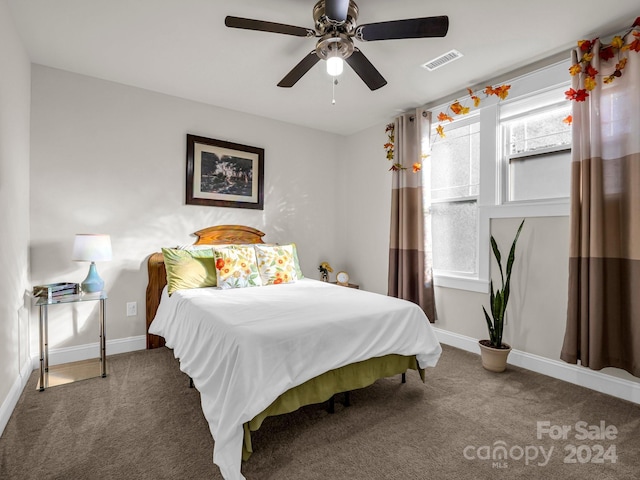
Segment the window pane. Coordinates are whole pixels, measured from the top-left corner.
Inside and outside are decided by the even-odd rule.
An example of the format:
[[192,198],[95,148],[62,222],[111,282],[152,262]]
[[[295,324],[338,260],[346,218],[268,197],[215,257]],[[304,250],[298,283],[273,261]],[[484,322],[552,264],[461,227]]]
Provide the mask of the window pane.
[[527,115],[516,120],[506,123],[507,127],[509,146],[509,155],[536,151],[553,147],[566,146],[571,146],[571,127],[563,121],[571,112],[571,106],[566,101],[567,105],[543,111],[535,114]]
[[571,159],[570,151],[563,151],[540,155],[511,159],[509,163],[509,184],[510,188],[509,197],[510,201],[536,200],[545,199],[564,198],[569,196]]
[[432,135],[431,164],[431,183],[432,199],[458,198],[478,194],[479,174],[479,122],[457,127],[451,126],[446,129],[446,138]]
[[469,274],[477,274],[476,248],[477,242],[477,218],[478,214],[477,201],[469,201],[434,203],[431,207],[433,262],[434,269]]
[[[570,149],[572,140],[571,127],[563,121],[571,112],[571,104],[563,100],[562,104],[550,105],[544,108],[530,111],[523,110],[517,118],[503,122],[505,138],[505,159],[507,171],[506,180],[508,184],[505,189],[508,201],[529,201],[568,198],[570,188]],[[530,109],[535,107],[536,95],[527,100]]]

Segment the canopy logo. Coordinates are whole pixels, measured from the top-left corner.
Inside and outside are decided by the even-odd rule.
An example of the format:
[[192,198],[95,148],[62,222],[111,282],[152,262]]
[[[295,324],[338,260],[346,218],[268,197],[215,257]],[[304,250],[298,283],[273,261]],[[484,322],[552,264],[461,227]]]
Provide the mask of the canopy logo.
[[515,461],[520,461],[524,460],[525,465],[547,466],[554,449],[553,445],[546,451],[544,446],[529,445],[524,447],[517,445],[509,447],[506,442],[499,440],[491,445],[487,445],[476,447],[470,445],[465,447],[463,451],[464,458],[468,460],[478,460],[493,461],[492,468],[508,468],[508,460]]
[[[595,464],[616,463],[618,458],[615,444],[602,444],[608,441],[616,440],[618,435],[617,427],[602,420],[597,424],[590,424],[585,421],[579,421],[572,425],[561,425],[553,424],[549,421],[538,421],[536,425],[536,440],[556,441],[566,441],[558,450],[564,454],[563,463],[570,464],[580,464],[591,463]],[[549,463],[557,445],[546,446],[542,445],[508,445],[504,440],[497,440],[491,445],[474,446],[470,444],[463,449],[463,455],[466,460],[477,460],[491,462],[492,468],[508,468],[511,462],[521,462],[528,466],[544,467]]]

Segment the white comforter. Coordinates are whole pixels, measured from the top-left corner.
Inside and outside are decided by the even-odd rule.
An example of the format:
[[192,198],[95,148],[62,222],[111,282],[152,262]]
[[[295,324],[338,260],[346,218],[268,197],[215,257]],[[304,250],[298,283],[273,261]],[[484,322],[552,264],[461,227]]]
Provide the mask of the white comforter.
[[241,452],[243,437],[243,424],[265,409],[283,392],[327,371],[352,363],[389,354],[416,355],[420,367],[435,366],[442,350],[423,311],[413,303],[386,296],[307,279],[290,284],[226,290],[210,288],[177,291],[170,298],[165,289],[155,318],[149,329],[150,333],[164,337],[168,346],[180,360],[180,369],[191,377],[200,393],[203,410],[215,442],[213,458],[226,480],[238,480],[246,478],[241,474]]

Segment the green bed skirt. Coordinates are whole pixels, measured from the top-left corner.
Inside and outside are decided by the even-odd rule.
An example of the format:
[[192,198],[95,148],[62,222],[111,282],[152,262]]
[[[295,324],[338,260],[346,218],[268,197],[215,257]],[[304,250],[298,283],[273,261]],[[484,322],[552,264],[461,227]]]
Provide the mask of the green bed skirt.
[[392,354],[347,365],[327,372],[311,379],[306,382],[283,393],[268,407],[250,421],[244,424],[244,436],[242,457],[246,462],[252,453],[251,432],[259,429],[264,420],[268,417],[292,412],[303,406],[325,402],[331,398],[334,394],[354,390],[371,385],[378,379],[404,373],[409,369],[418,370],[423,382],[425,378],[423,369],[419,368],[415,356],[405,356]]

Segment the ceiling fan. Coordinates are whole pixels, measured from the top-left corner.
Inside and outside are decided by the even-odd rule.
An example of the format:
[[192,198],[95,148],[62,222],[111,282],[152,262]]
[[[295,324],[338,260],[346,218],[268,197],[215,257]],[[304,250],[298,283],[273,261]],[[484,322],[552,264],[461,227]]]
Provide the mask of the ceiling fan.
[[370,41],[414,38],[443,37],[447,34],[449,23],[448,16],[438,16],[380,22],[357,26],[358,7],[353,0],[319,0],[312,9],[316,29],[293,26],[279,23],[229,16],[224,19],[227,27],[276,33],[302,37],[313,37],[318,38],[315,49],[306,56],[278,83],[279,87],[291,88],[321,59],[327,61],[327,72],[335,77],[342,72],[343,60],[350,66],[372,91],[384,86],[387,82],[373,65],[354,44],[353,38],[362,41]]

